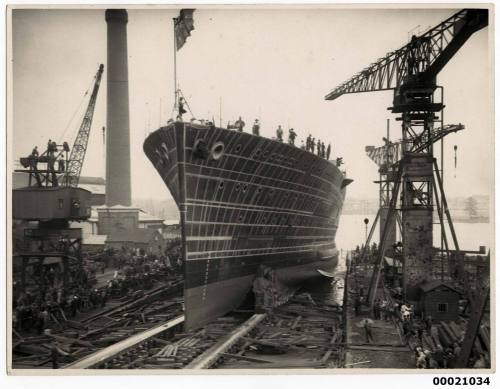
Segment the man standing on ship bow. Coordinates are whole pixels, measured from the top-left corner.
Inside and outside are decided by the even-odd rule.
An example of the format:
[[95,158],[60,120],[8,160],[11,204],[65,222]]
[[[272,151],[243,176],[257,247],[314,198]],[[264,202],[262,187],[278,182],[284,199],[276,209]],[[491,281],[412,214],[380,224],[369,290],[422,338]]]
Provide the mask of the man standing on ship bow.
[[259,136],[260,134],[260,124],[258,119],[255,119],[255,121],[253,125],[252,130],[253,135]]
[[306,151],[310,151],[311,149],[311,147],[312,137],[310,133],[306,139]]
[[283,142],[283,131],[281,127],[281,125],[279,125],[276,131],[277,139],[279,142]]
[[295,139],[297,135],[292,127],[291,129],[290,127],[289,132],[289,142],[287,142],[291,145],[294,145]]
[[245,125],[245,123],[240,116],[238,120],[235,122],[235,126],[239,132],[243,132],[243,129]]

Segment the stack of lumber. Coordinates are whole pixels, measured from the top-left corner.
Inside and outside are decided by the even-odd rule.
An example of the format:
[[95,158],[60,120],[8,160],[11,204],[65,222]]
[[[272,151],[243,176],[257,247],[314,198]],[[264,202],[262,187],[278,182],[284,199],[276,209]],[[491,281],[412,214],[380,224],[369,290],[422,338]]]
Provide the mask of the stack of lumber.
[[223,355],[217,366],[219,368],[264,368],[268,369],[281,368],[320,368],[341,366],[344,352],[343,341],[343,332],[340,328],[342,310],[337,306],[325,304],[318,304],[308,297],[299,295],[289,300],[289,302],[277,308],[250,333],[239,340],[231,350]]
[[13,367],[18,368],[42,368],[51,367],[51,352],[55,344],[60,351],[58,357],[58,364],[62,365],[73,362],[108,346],[125,339],[136,333],[146,330],[180,315],[182,311],[182,298],[176,297],[165,301],[165,296],[178,289],[180,283],[176,281],[156,288],[141,297],[130,300],[124,303],[114,304],[110,308],[88,317],[80,322],[69,320],[60,323],[58,327],[50,329],[49,334],[41,336],[24,336],[17,334],[13,346]]

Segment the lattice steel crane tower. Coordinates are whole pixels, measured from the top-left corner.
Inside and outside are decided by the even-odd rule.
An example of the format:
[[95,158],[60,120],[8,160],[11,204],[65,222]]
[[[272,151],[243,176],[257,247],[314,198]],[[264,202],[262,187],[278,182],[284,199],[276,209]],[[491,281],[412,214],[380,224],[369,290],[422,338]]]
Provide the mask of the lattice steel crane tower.
[[[30,156],[19,159],[24,169],[14,170],[28,175],[28,187],[14,189],[12,195],[12,216],[14,220],[26,223],[23,232],[23,239],[16,251],[16,257],[21,258],[21,288],[25,290],[27,267],[35,264],[41,268],[52,263],[62,263],[64,286],[68,281],[68,271],[70,259],[80,261],[80,252],[82,237],[82,228],[70,228],[70,222],[87,220],[91,216],[90,197],[91,193],[83,188],[77,188],[87,148],[96,101],[104,67],[101,63],[94,78],[93,89],[81,124],[72,148],[65,142],[61,145],[54,142],[49,142],[47,149],[40,155],[34,150]],[[37,222],[37,227],[31,228],[28,222]],[[42,290],[46,286],[41,284]]]
[[[392,256],[396,253],[391,250],[396,241],[396,231],[399,230],[401,236],[403,233],[401,215],[396,211],[390,222],[387,221],[391,209],[390,204],[394,187],[402,159],[404,147],[402,141],[391,142],[388,135],[384,140],[385,144],[379,147],[371,146],[366,146],[365,151],[367,155],[379,168],[379,180],[374,182],[379,184],[379,209],[372,225],[362,253],[363,258],[373,236],[374,231],[378,221],[380,220],[380,242],[385,241],[385,253]],[[445,232],[445,222],[448,222],[451,233],[456,247],[458,247],[455,232],[449,211],[447,207],[441,207],[441,203],[446,203],[446,198],[443,193],[440,197],[436,183],[433,181],[433,192],[442,231],[444,248],[448,258],[450,257],[450,253],[448,241]],[[456,125],[447,125],[441,128],[434,129],[430,135],[430,138],[422,139],[420,143],[412,145],[408,151],[414,153],[429,147],[451,133],[455,133],[466,128],[461,124]],[[441,277],[445,274],[442,266],[441,273]],[[387,226],[385,230],[383,228],[386,222]]]
[[84,161],[94,113],[97,97],[104,68],[104,64],[100,64],[99,68],[95,76],[95,80],[92,93],[84,116],[70,154],[66,177],[68,185],[72,187],[77,187]]
[[[419,36],[413,36],[408,44],[372,64],[336,88],[325,97],[326,100],[333,100],[345,94],[386,90],[394,90],[393,106],[390,108],[392,113],[400,114],[399,120],[402,124],[401,158],[395,176],[387,216],[383,223],[383,237],[387,233],[398,203],[399,194],[401,189],[401,203],[402,233],[404,263],[403,268],[403,287],[405,294],[415,291],[414,286],[427,278],[427,270],[432,263],[433,249],[433,192],[437,187],[434,183],[434,173],[442,192],[442,181],[433,151],[433,142],[427,141],[433,137],[435,123],[440,122],[444,106],[442,88],[437,86],[436,77],[472,34],[488,25],[488,9],[463,9],[438,25]],[[372,305],[379,277],[381,261],[387,248],[387,239],[381,239],[380,256],[372,280],[369,299]],[[455,249],[459,250],[457,241]]]

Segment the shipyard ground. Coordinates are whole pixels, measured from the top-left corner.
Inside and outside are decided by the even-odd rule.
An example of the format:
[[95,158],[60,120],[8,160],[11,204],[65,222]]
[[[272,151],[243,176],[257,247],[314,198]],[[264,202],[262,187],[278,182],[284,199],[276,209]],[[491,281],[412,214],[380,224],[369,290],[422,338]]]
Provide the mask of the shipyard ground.
[[[346,345],[345,368],[384,368],[401,369],[415,368],[414,354],[407,345],[403,343],[402,336],[397,325],[393,320],[374,320],[370,314],[368,307],[362,306],[357,316],[354,307],[356,294],[361,288],[367,292],[372,270],[371,266],[359,265],[352,267],[346,277],[346,302],[345,307]],[[365,331],[360,323],[367,318],[373,320],[372,330],[373,340],[370,344],[366,342]],[[378,296],[383,297],[383,291],[381,287],[377,290]]]
[[[107,307],[78,315],[78,323],[69,322],[67,328],[48,335],[15,339],[15,348],[17,355],[14,359],[14,368],[51,368],[50,344],[56,339],[67,355],[58,357],[58,367],[68,369],[320,369],[356,368],[360,367],[401,368],[413,367],[412,354],[408,347],[402,346],[398,330],[392,322],[377,321],[374,326],[375,344],[365,345],[363,329],[356,324],[369,314],[366,312],[359,316],[354,316],[353,291],[368,280],[369,270],[361,267],[345,275],[341,272],[334,282],[329,279],[322,280],[323,287],[309,292],[300,292],[285,304],[270,311],[255,315],[250,311],[233,312],[201,328],[185,333],[183,329],[183,317],[176,292],[170,297],[162,292],[163,285],[152,290],[153,294],[141,304],[140,300],[110,301]],[[97,275],[97,285],[104,285],[113,275],[113,271]],[[137,317],[138,321],[130,321],[131,317]]]
[[[79,313],[77,317],[54,326],[52,332],[36,336],[13,333],[13,369],[50,369],[54,367],[68,369],[152,369],[159,370],[182,369],[331,369],[416,369],[415,356],[416,339],[409,338],[408,345],[403,339],[401,322],[395,319],[374,319],[365,305],[356,313],[355,307],[356,296],[360,293],[366,295],[373,270],[368,264],[350,266],[349,271],[338,269],[335,279],[322,279],[313,289],[303,288],[286,303],[269,311],[256,314],[251,310],[234,311],[200,328],[185,332],[182,292],[182,281],[175,277],[137,296],[111,299],[105,307]],[[465,334],[466,320],[461,319],[454,322],[436,324],[437,336],[423,335],[422,347],[434,352],[440,343],[447,348]],[[489,352],[489,327],[483,326],[475,348],[482,352]],[[365,318],[372,320],[373,339],[368,343],[362,322]],[[104,285],[114,273],[110,271],[97,275],[97,287]],[[377,291],[377,297],[391,301],[391,296],[381,286]],[[55,343],[60,350],[54,362],[53,347]]]

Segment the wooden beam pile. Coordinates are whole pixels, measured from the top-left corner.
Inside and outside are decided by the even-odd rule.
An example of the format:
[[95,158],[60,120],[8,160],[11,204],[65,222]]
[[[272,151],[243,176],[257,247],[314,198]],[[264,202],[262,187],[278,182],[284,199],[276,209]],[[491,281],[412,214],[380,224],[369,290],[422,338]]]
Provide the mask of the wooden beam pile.
[[[449,348],[453,349],[455,343],[461,346],[467,325],[467,320],[462,319],[457,323],[456,321],[448,322],[441,322],[435,326],[436,331],[431,334],[423,334],[422,344],[423,348],[435,352],[440,345],[443,349]],[[486,324],[482,324],[477,337],[474,343],[474,353],[485,353],[489,358],[490,352],[490,332],[489,328]],[[413,349],[418,345],[417,340],[413,339],[410,344]]]
[[58,357],[58,365],[62,366],[75,361],[106,347],[175,317],[182,313],[182,297],[176,297],[165,301],[165,296],[176,292],[179,288],[179,282],[175,282],[155,288],[145,295],[125,302],[117,303],[111,300],[110,307],[79,322],[72,320],[60,321],[60,326],[51,329],[48,335],[24,337],[14,332],[12,361],[15,368],[36,368],[51,367],[53,346],[57,345],[60,351]]
[[300,295],[292,299],[287,303],[277,308],[247,336],[242,337],[238,343],[229,351],[224,354],[218,364],[217,368],[263,368],[267,369],[286,368],[312,368],[341,367],[344,358],[343,333],[340,327],[342,310],[337,305],[317,304],[309,298]]

